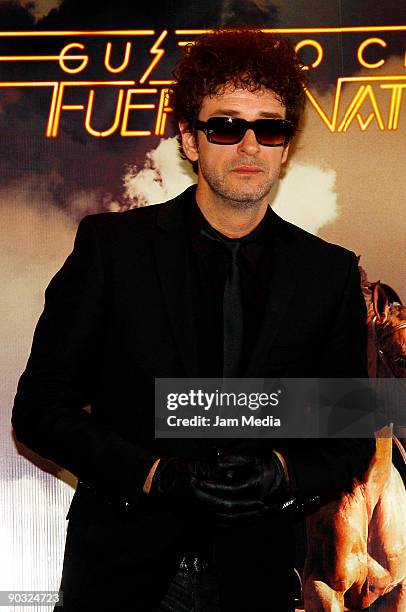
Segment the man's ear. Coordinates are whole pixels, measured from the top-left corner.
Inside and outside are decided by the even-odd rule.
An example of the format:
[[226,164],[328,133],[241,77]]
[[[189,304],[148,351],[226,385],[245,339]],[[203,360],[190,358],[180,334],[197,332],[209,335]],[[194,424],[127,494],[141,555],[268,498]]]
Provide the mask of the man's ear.
[[187,123],[180,121],[178,125],[181,134],[182,142],[183,149],[185,153],[189,160],[193,162],[198,160],[199,156],[196,138],[194,133],[190,131],[187,131]]
[[284,146],[282,154],[282,158],[281,163],[284,164],[287,160],[289,149],[290,142],[288,144]]

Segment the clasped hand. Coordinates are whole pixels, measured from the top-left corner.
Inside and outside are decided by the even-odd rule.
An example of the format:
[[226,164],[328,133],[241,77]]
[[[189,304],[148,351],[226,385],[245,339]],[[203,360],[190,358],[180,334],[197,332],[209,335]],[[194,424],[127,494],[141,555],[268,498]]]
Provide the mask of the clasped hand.
[[217,518],[229,523],[260,516],[268,510],[283,481],[283,469],[274,453],[267,457],[261,457],[236,454],[223,454],[218,457],[215,473],[208,478],[197,469],[192,475],[191,483],[196,498],[214,512]]
[[283,469],[276,455],[272,453],[266,457],[251,456],[231,453],[223,453],[218,456],[215,461],[210,462],[202,461],[190,461],[178,458],[161,459],[153,479],[151,493],[157,495],[172,496],[181,499],[189,498],[194,499],[205,506],[219,520],[229,524],[260,516],[270,509],[284,480]]

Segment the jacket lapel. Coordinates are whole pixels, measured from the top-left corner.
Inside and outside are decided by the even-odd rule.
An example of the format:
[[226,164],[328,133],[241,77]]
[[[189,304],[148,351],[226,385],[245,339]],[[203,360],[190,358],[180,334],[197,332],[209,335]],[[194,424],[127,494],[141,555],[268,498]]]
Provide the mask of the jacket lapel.
[[197,345],[192,312],[190,271],[185,218],[186,207],[190,204],[190,198],[194,196],[195,186],[192,186],[172,201],[159,206],[157,217],[158,232],[154,232],[153,245],[158,274],[174,337],[185,367],[186,376],[195,377],[199,376],[198,367]]
[[258,370],[264,362],[274,341],[291,299],[294,294],[297,282],[298,267],[301,257],[299,243],[290,229],[290,225],[271,210],[272,219],[270,236],[271,246],[271,260],[268,293],[263,322],[261,327],[251,356],[243,373],[243,377],[254,377],[258,375]]

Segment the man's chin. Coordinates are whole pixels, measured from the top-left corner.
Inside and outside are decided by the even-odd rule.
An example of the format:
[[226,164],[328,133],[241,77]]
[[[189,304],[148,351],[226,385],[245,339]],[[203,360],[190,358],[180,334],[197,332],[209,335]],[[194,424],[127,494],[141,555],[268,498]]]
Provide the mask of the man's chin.
[[232,206],[236,208],[248,208],[258,206],[262,201],[270,192],[270,188],[267,186],[263,186],[254,188],[253,186],[246,186],[246,188],[237,188],[223,189],[221,194],[220,194],[224,201],[229,203]]

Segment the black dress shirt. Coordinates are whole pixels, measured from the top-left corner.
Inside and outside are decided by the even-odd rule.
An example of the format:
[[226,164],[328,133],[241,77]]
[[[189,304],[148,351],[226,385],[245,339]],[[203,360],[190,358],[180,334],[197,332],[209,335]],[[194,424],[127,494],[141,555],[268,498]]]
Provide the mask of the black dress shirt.
[[[211,227],[201,211],[196,201],[192,200],[187,212],[193,312],[198,347],[199,369],[201,377],[221,377],[223,368],[223,294],[229,262],[229,252],[220,242],[211,239],[201,233],[202,229],[210,233]],[[269,226],[271,218],[268,208],[263,219],[249,235],[245,236],[240,248],[237,261],[239,266],[243,311],[243,326],[244,330],[241,371],[244,367],[256,340],[263,319],[268,286],[270,254]],[[234,240],[224,236],[227,241]]]

